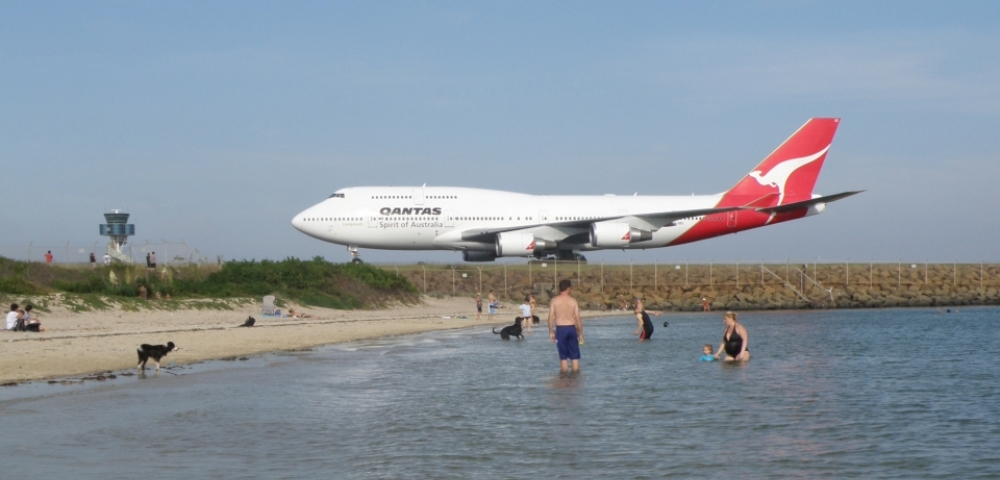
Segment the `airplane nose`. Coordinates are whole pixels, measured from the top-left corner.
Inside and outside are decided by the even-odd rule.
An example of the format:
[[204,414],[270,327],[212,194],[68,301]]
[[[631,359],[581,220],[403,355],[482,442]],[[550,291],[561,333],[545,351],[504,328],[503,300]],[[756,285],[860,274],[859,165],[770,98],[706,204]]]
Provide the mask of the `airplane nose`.
[[294,217],[291,222],[293,227],[301,232],[304,232],[305,225],[304,218],[306,212],[304,211]]

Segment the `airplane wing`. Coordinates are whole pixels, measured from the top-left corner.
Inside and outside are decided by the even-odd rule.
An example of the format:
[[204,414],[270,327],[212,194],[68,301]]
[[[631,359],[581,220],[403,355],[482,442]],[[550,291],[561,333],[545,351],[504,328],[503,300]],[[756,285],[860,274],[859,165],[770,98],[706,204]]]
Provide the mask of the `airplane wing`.
[[756,211],[764,213],[783,213],[810,207],[819,204],[828,203],[855,195],[864,192],[864,190],[860,191],[853,191],[815,198],[813,199],[797,202],[771,207],[756,208]]
[[632,215],[622,215],[593,218],[582,220],[559,221],[512,227],[492,228],[475,228],[463,231],[461,235],[462,240],[487,242],[495,239],[495,235],[505,232],[521,230],[545,226],[570,229],[588,230],[592,223],[615,220],[628,219],[628,223],[637,228],[655,230],[671,224],[675,221],[690,217],[704,216],[744,209],[747,207],[728,207],[724,208],[714,208],[647,213]]

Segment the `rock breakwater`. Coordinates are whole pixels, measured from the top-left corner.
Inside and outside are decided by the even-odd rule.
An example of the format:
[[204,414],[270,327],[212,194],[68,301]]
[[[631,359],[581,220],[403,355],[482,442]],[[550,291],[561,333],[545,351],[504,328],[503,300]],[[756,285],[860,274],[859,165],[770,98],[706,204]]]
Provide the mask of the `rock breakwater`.
[[864,263],[788,264],[711,264],[599,265],[573,262],[533,262],[529,265],[437,265],[383,266],[403,276],[426,294],[474,296],[478,291],[485,295],[492,290],[507,303],[519,303],[527,293],[534,293],[540,302],[548,302],[559,279],[568,278],[574,281],[574,294],[584,308],[610,310],[631,299],[641,296],[650,308],[671,311],[701,311],[703,298],[715,310],[754,310],[820,308],[947,307],[1000,304],[1000,266],[993,264]]

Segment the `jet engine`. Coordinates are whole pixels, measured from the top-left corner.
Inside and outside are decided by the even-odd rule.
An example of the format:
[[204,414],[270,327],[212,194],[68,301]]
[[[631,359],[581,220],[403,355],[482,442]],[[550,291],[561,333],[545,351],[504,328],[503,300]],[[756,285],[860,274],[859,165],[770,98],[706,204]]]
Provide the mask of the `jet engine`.
[[536,238],[532,234],[523,232],[502,232],[497,235],[496,242],[496,256],[501,257],[521,256],[526,257],[534,255],[535,251],[540,251],[556,246],[552,243]]
[[619,248],[635,242],[650,240],[652,239],[652,232],[632,227],[626,223],[608,221],[610,222],[599,222],[591,224],[590,235],[590,242],[592,246],[599,248]]
[[463,261],[470,262],[491,262],[495,260],[497,256],[494,252],[490,251],[462,251]]

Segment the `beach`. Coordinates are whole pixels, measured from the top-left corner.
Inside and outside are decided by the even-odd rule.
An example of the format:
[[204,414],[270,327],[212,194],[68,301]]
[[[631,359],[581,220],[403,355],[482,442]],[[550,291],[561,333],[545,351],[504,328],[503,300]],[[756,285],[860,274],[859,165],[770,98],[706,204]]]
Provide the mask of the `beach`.
[[[67,377],[134,369],[137,361],[136,347],[141,344],[164,344],[172,340],[179,349],[165,357],[163,364],[185,364],[272,352],[305,349],[329,344],[475,326],[500,326],[512,324],[517,312],[516,305],[506,304],[490,322],[486,313],[477,321],[473,298],[428,297],[413,305],[398,305],[376,310],[338,310],[290,305],[295,311],[307,313],[311,318],[267,317],[260,315],[260,305],[250,302],[237,305],[231,310],[184,308],[173,310],[145,309],[127,312],[119,307],[81,312],[75,312],[56,304],[38,315],[46,331],[42,333],[0,331],[0,384]],[[239,327],[251,314],[257,320],[253,328]],[[586,311],[581,314],[586,317],[605,316],[610,312]],[[544,330],[547,309],[540,307],[538,313]]]

